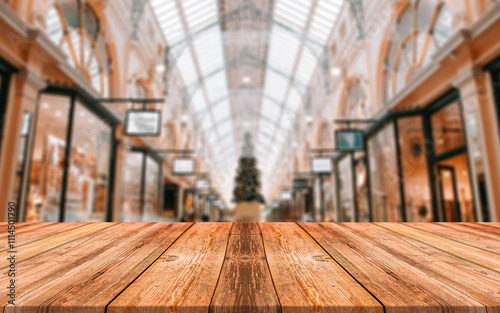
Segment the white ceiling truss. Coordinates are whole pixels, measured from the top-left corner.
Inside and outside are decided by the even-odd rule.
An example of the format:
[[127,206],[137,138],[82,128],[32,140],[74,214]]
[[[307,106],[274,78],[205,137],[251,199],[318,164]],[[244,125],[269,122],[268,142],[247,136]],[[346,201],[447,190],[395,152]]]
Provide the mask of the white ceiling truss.
[[[330,67],[327,41],[345,0],[149,0],[168,42],[166,64],[168,68],[177,67],[185,82],[184,103],[191,106],[204,135],[204,144],[209,145],[217,168],[235,168],[244,132],[249,131],[253,133],[259,165],[265,177],[277,160],[300,106],[308,102],[310,78],[316,69],[320,70],[327,91],[330,87],[329,80]],[[225,194],[230,193],[229,187]]]

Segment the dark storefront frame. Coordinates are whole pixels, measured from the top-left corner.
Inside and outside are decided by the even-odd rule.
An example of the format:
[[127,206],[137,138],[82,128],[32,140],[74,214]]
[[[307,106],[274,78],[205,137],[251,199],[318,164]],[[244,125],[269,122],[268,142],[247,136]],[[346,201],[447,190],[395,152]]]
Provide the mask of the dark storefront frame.
[[4,132],[9,95],[9,92],[12,74],[18,70],[6,61],[0,57],[0,75],[1,79],[0,88],[0,150],[2,147]]
[[[403,172],[403,164],[398,121],[401,118],[416,117],[422,117],[425,142],[432,142],[432,126],[430,122],[431,116],[439,110],[456,101],[459,105],[462,117],[463,130],[465,131],[463,105],[460,99],[460,95],[458,89],[451,89],[433,101],[423,109],[417,107],[406,110],[388,112],[365,130],[365,155],[367,175],[371,175],[370,164],[370,153],[368,147],[368,141],[391,123],[394,128],[394,136],[397,160],[397,173],[399,178],[398,182],[401,202],[400,207],[401,220],[406,223],[408,220],[406,204],[406,194],[404,177]],[[433,145],[426,145],[429,186],[431,194],[431,198],[433,217],[434,221],[439,221],[437,186],[434,178],[435,174],[434,165],[438,162],[464,153],[468,156],[467,141],[465,144],[440,154],[435,154]],[[352,160],[351,170],[353,175],[353,188],[356,186],[356,182],[354,152],[347,152],[341,154],[334,158],[335,165],[336,187],[336,202],[339,222],[342,222],[339,182],[339,162],[350,153]],[[371,187],[370,178],[367,181],[368,195],[368,204],[370,221],[374,221],[374,216],[373,212]],[[353,189],[354,198],[353,200],[355,221],[359,221],[359,210],[357,200],[356,189]],[[476,217],[478,209],[475,204],[475,193],[471,191],[473,210]],[[470,175],[470,186],[473,187],[472,175]],[[500,59],[498,62],[499,70],[499,74],[498,78],[500,81]],[[496,95],[500,100],[500,89],[497,88],[498,91]],[[472,174],[469,161],[467,165],[470,174]]]
[[[497,116],[498,125],[500,125],[500,56],[499,56],[483,68],[485,69],[483,70],[490,71],[491,81],[496,110]],[[499,135],[500,137],[500,133],[499,131]],[[500,126],[499,129],[500,131]]]
[[[110,223],[113,219],[112,213],[113,201],[113,192],[115,184],[116,162],[116,154],[117,142],[115,138],[116,128],[120,123],[118,119],[105,109],[92,97],[82,90],[77,88],[54,86],[50,86],[40,92],[38,100],[42,94],[48,94],[68,97],[69,101],[69,106],[68,123],[65,136],[66,145],[69,149],[65,149],[64,155],[64,159],[61,196],[58,221],[64,223],[67,191],[68,173],[70,158],[72,139],[72,134],[73,124],[75,117],[75,110],[77,101],[103,121],[111,127],[111,141],[110,143],[109,170],[108,174],[109,180],[106,192],[107,196],[105,215],[105,221]],[[40,101],[38,101],[33,119],[32,128],[36,130],[40,106]],[[33,150],[34,140],[31,141],[31,154],[28,158],[33,159]],[[26,203],[26,197],[24,197],[24,206]],[[32,169],[28,169],[29,174]],[[23,221],[27,217],[23,216]],[[26,209],[23,213],[26,215]]]

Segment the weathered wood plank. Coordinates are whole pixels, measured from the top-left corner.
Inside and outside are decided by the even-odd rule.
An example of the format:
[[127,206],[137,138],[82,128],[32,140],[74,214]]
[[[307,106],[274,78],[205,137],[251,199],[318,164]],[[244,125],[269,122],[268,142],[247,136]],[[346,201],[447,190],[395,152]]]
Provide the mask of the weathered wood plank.
[[500,223],[496,222],[483,222],[479,223],[476,224],[480,225],[489,227],[500,228]]
[[500,313],[500,277],[499,273],[495,271],[441,250],[409,237],[396,235],[393,231],[375,224],[343,223],[341,226],[381,248],[407,263],[417,268],[428,275],[441,281],[451,287],[480,302],[486,306],[488,313]]
[[130,312],[207,312],[211,300],[214,293],[224,260],[231,223],[197,223],[185,233],[156,261],[114,300],[107,308],[107,313]]
[[[62,225],[63,231],[44,238],[39,240],[15,247],[17,250],[17,254],[16,258],[18,262],[28,259],[36,255],[55,248],[69,242],[89,235],[116,224],[117,223],[91,223],[86,225],[72,229],[66,230],[64,225]],[[9,266],[10,263],[7,258],[9,254],[6,250],[0,253],[0,269]]]
[[[15,231],[18,232],[30,229],[35,228],[46,226],[50,224],[54,224],[55,223],[50,223],[30,222],[22,222],[18,223],[15,223]],[[3,223],[0,223],[0,236],[3,236],[2,237],[7,235],[8,228],[9,224],[5,222],[1,222]]]
[[450,226],[446,224],[426,223],[427,224],[419,223],[405,223],[405,225],[413,227],[418,229],[424,231],[438,235],[442,237],[468,245],[487,251],[498,254],[500,251],[500,240],[491,238],[492,237],[480,235],[481,234],[464,231],[449,227]]
[[388,229],[400,235],[408,237],[422,242],[446,252],[465,259],[475,263],[494,270],[500,273],[500,254],[490,252],[465,244],[458,242],[424,231],[399,223],[375,223],[378,225]]
[[78,313],[83,312],[88,313],[105,312],[106,305],[110,302],[163,253],[191,224],[187,223],[153,223],[153,225],[144,229],[137,234],[121,242],[104,252],[54,279],[40,287],[24,295],[17,300],[15,310],[10,306],[5,307],[5,312],[17,312],[30,313],[39,312],[39,307],[47,307],[43,312],[54,313]]
[[444,223],[447,227],[451,228],[456,229],[460,231],[466,231],[470,232],[474,234],[478,234],[484,236],[486,236],[492,238],[496,240],[500,240],[500,229],[479,224],[480,223]]
[[[16,228],[15,238],[16,242],[15,243],[16,247],[20,246],[42,239],[46,238],[52,235],[87,225],[90,223],[74,222],[69,222],[67,223],[35,223],[39,225],[32,225],[28,228],[23,228],[18,232]],[[8,250],[6,246],[1,252],[2,251]],[[5,234],[5,243],[7,240]],[[1,236],[0,240],[2,240]]]
[[[153,223],[120,223],[107,228],[103,229],[88,236],[82,237],[40,254],[36,255],[29,259],[16,264],[18,273],[21,273],[16,288],[16,292],[18,297],[23,295],[45,284],[93,258],[98,256],[119,243],[135,236],[143,230],[153,225]],[[0,294],[0,305],[6,305],[9,299],[6,294]],[[3,275],[0,279],[0,285],[6,285],[10,278]]]
[[258,223],[254,222],[247,223],[241,222],[235,222],[231,230],[231,235],[261,235],[260,229],[259,228]]
[[[301,227],[305,230],[348,272],[384,305],[387,313],[403,313],[464,312],[486,312],[486,308],[479,302],[467,296],[436,279],[362,238],[336,223],[300,223]],[[367,228],[368,224],[359,223],[359,228]]]
[[310,312],[383,312],[383,306],[323,251],[309,235],[296,224],[286,223],[259,223],[263,236],[266,254],[271,273],[282,308],[282,312],[295,312],[299,313]]
[[215,313],[241,313],[260,312],[264,313],[281,312],[280,306],[265,257],[264,247],[257,223],[234,223],[233,227],[230,234],[228,248],[219,281],[210,306],[210,312]]

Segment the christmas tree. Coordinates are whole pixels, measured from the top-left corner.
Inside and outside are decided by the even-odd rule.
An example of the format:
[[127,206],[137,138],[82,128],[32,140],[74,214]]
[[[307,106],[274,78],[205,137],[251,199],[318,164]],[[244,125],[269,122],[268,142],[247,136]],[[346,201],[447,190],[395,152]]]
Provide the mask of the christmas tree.
[[239,164],[235,179],[235,187],[233,191],[233,202],[239,203],[242,202],[257,202],[264,203],[265,201],[261,193],[260,173],[257,167],[257,162],[253,152],[252,137],[250,133],[246,133],[244,137],[245,142],[243,148],[242,154],[239,160]]

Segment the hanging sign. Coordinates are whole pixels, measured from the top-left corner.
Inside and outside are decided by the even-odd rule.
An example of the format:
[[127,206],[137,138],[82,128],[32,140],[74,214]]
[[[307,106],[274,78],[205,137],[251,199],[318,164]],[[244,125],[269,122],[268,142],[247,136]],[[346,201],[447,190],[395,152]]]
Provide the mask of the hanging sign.
[[195,171],[195,160],[191,158],[177,158],[173,160],[173,175],[194,175]]
[[285,201],[293,199],[292,198],[292,193],[289,191],[282,191],[280,196],[281,200],[285,200]]
[[337,130],[335,133],[335,138],[336,142],[337,150],[342,151],[352,151],[363,150],[365,149],[364,144],[364,132],[361,130]]
[[305,190],[309,188],[308,181],[307,179],[301,178],[297,178],[293,180],[293,189],[296,190]]
[[332,165],[332,161],[330,157],[315,157],[311,159],[311,170],[313,174],[330,174],[333,170]]
[[195,186],[198,191],[202,191],[210,189],[210,183],[208,179],[199,179],[195,181]]
[[129,110],[126,112],[125,129],[125,135],[130,136],[159,136],[161,128],[161,110]]

